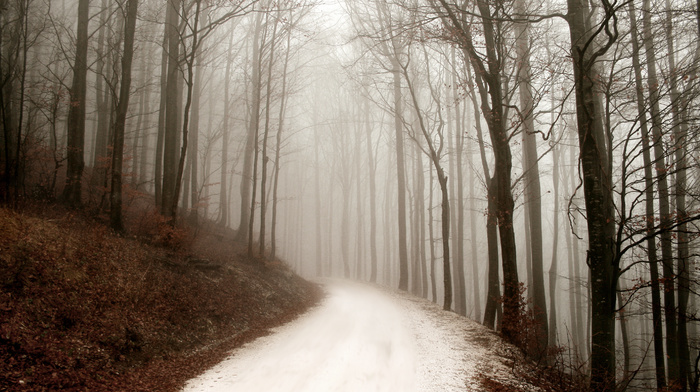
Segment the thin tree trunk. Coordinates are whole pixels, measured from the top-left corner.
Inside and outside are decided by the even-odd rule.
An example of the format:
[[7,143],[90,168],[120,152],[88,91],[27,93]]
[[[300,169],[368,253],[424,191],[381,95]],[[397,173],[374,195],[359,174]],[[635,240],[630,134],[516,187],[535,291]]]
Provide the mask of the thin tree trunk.
[[201,4],[201,0],[195,0],[195,11],[191,42],[192,47],[189,55],[189,59],[186,59],[187,69],[187,90],[186,101],[184,109],[184,116],[182,128],[182,144],[179,156],[177,169],[175,179],[173,197],[170,216],[174,219],[176,218],[180,195],[185,162],[187,155],[187,150],[189,139],[188,135],[190,122],[189,119],[192,102],[192,94],[194,82],[194,75],[193,70],[198,50],[199,41],[198,40],[198,30]]
[[277,37],[278,22],[278,17],[274,17],[275,21],[273,26],[273,30],[270,45],[268,64],[268,69],[266,91],[265,116],[265,121],[262,144],[262,161],[261,176],[260,219],[259,246],[259,255],[264,258],[265,254],[266,219],[267,205],[266,197],[267,173],[267,168],[269,159],[267,155],[267,150],[270,126],[271,99],[272,89],[272,70],[273,68]]
[[96,114],[97,118],[95,130],[94,129],[95,140],[93,154],[93,166],[92,185],[97,186],[101,186],[105,183],[107,174],[106,169],[108,165],[102,161],[109,155],[107,151],[109,128],[109,99],[110,95],[104,85],[104,80],[106,76],[104,73],[105,69],[105,30],[110,30],[107,26],[107,15],[111,13],[107,0],[102,0],[100,23],[96,52],[97,57],[96,61],[95,82],[96,104]]
[[161,212],[164,216],[172,217],[172,207],[175,196],[175,183],[177,175],[178,160],[177,151],[179,134],[179,119],[180,115],[178,97],[180,96],[179,91],[180,68],[179,61],[181,44],[179,30],[179,11],[183,0],[168,0],[169,18],[166,23],[168,31],[168,59],[165,104],[165,126],[163,148],[163,173],[162,196]]
[[[363,184],[361,176],[362,144],[362,136],[361,127],[364,125],[359,122],[356,123],[354,131],[355,135],[355,154],[354,158],[356,178],[355,177],[356,205],[356,225],[357,229],[356,246],[356,279],[363,280],[364,250],[364,218],[365,213],[362,201],[362,196]],[[356,113],[358,119],[361,118],[360,113]],[[354,106],[359,108],[359,104]]]
[[[537,148],[537,141],[534,126],[534,108],[530,64],[530,39],[528,23],[517,23],[515,27],[516,41],[516,54],[518,66],[517,76],[523,137],[523,153],[525,185],[525,201],[529,219],[530,245],[532,265],[532,285],[530,289],[532,293],[534,315],[537,325],[536,337],[538,342],[537,355],[543,355],[547,349],[548,329],[547,309],[544,280],[542,225],[541,190]],[[523,15],[527,14],[525,0],[518,0],[515,4],[515,13]],[[555,293],[551,292],[549,297],[553,297]]]
[[125,126],[130,96],[131,75],[134,50],[135,27],[137,18],[138,0],[128,0],[127,11],[125,16],[124,37],[124,48],[122,60],[122,70],[119,100],[116,111],[116,119],[114,129],[114,137],[112,159],[112,172],[110,202],[111,206],[110,213],[110,225],[116,231],[121,233],[124,229],[122,219],[122,176],[124,141]]
[[251,152],[253,160],[252,163],[252,174],[250,178],[250,184],[252,192],[249,202],[249,206],[248,217],[249,217],[247,234],[248,242],[248,256],[253,257],[253,235],[255,216],[255,208],[257,185],[257,172],[259,156],[258,146],[259,146],[260,111],[262,83],[262,77],[261,72],[262,64],[263,48],[265,41],[265,37],[260,43],[260,30],[262,22],[262,15],[257,18],[256,23],[255,36],[253,44],[253,87],[253,110],[250,124],[249,135],[252,134]]
[[[482,302],[481,297],[481,287],[479,282],[481,278],[479,270],[480,261],[477,252],[477,236],[476,197],[475,187],[476,177],[473,168],[473,155],[471,151],[468,154],[468,159],[467,164],[470,169],[469,186],[469,213],[470,235],[471,262],[472,266],[472,279],[474,310],[473,318],[481,322],[483,315],[481,307]],[[472,129],[471,122],[472,116],[466,116],[466,102],[465,105],[465,116],[467,120],[467,129]],[[498,276],[496,276],[496,285],[498,285]],[[497,266],[497,255],[496,257],[496,268]]]
[[[631,38],[633,49],[633,56],[632,56],[635,79],[637,106],[643,144],[642,154],[644,163],[645,185],[646,229],[649,234],[654,233],[654,219],[655,215],[653,179],[650,140],[643,93],[645,87],[643,83],[640,59],[640,51],[635,8],[634,3],[630,2],[629,7]],[[658,274],[656,238],[650,236],[647,242],[647,253],[649,265],[652,303],[652,322],[655,366],[656,384],[659,391],[666,386],[661,310],[661,302],[659,278]]]
[[[642,19],[644,44],[646,49],[647,69],[647,77],[649,94],[652,140],[657,177],[659,211],[661,228],[668,228],[672,221],[669,192],[667,180],[668,173],[666,165],[659,105],[660,96],[659,96],[656,66],[657,61],[653,41],[650,0],[643,1]],[[675,299],[675,272],[673,268],[673,255],[671,230],[664,230],[661,234],[661,245],[664,300],[664,310],[666,325],[666,355],[668,368],[668,381],[671,385],[680,380],[679,363],[677,345],[677,331]]]
[[[323,205],[321,195],[320,175],[321,167],[321,163],[319,157],[319,146],[320,144],[319,125],[314,125],[314,154],[316,170],[314,170],[315,196],[316,207],[315,214],[316,240],[316,251],[315,255],[316,259],[316,277],[324,276],[323,267],[322,244],[323,242],[322,237],[321,218]],[[316,118],[316,108],[313,109],[314,121]],[[315,120],[313,124],[318,124]]]
[[558,145],[554,145],[552,151],[553,160],[552,169],[553,187],[554,209],[552,241],[552,255],[549,273],[549,297],[550,301],[549,324],[549,346],[554,347],[558,345],[557,326],[557,314],[556,299],[557,295],[558,261],[559,225],[559,216],[560,212],[559,197],[559,168],[560,162]]
[[221,160],[220,181],[219,204],[219,212],[220,214],[218,223],[223,227],[227,227],[229,220],[229,214],[228,183],[229,161],[228,157],[229,151],[230,119],[231,105],[230,87],[231,81],[231,71],[233,60],[231,57],[233,46],[233,30],[229,34],[228,53],[224,77],[224,108],[222,128],[222,141]]
[[[467,316],[467,305],[466,292],[467,292],[464,261],[465,257],[464,244],[465,237],[464,228],[464,193],[463,172],[464,134],[460,110],[459,101],[457,100],[455,106],[455,137],[456,175],[455,180],[457,189],[456,206],[456,219],[457,231],[454,233],[456,237],[456,253],[454,262],[457,266],[458,275],[457,281],[462,289],[458,294],[462,305],[461,314]],[[472,301],[477,313],[480,314],[480,310],[478,302],[478,295]],[[474,279],[473,284],[475,293],[478,293],[479,287],[478,280]],[[456,78],[453,73],[454,80],[452,81],[456,83]],[[453,84],[454,88],[457,85]]]
[[[443,256],[443,277],[444,297],[443,310],[451,310],[452,304],[452,281],[450,261],[450,208],[449,191],[447,182],[448,180],[440,161],[441,158],[440,153],[443,147],[443,138],[440,134],[440,145],[436,147],[426,127],[426,125],[420,110],[416,93],[410,80],[407,68],[402,66],[403,74],[406,80],[421,132],[424,140],[428,149],[430,159],[436,172],[442,195],[441,202],[441,218],[442,234]],[[441,108],[438,101],[438,106],[437,111],[440,112]],[[439,128],[443,126],[441,117]],[[428,84],[432,88],[431,81],[428,79]],[[427,59],[427,53],[424,51],[426,57]],[[431,72],[428,70],[428,76]]]
[[393,58],[392,63],[394,106],[394,124],[396,148],[397,185],[398,203],[398,228],[399,264],[399,290],[408,291],[408,262],[406,230],[406,180],[404,158],[404,138],[403,131],[401,82],[400,67],[397,59]]
[[255,20],[255,25],[253,34],[252,73],[251,83],[252,95],[252,99],[251,113],[244,152],[244,159],[241,177],[240,194],[241,198],[240,215],[240,220],[236,240],[240,242],[250,241],[252,234],[250,231],[251,209],[251,196],[253,181],[253,161],[256,144],[256,136],[259,127],[260,111],[260,91],[261,87],[260,64],[259,60],[260,54],[260,39],[262,20],[263,14],[257,14]]
[[[678,85],[679,72],[676,67],[674,34],[673,29],[673,9],[670,0],[665,0],[666,14],[665,28],[668,64],[670,71],[670,94],[673,123],[672,136],[676,171],[675,176],[675,189],[676,219],[683,220],[688,217],[686,209],[686,192],[687,176],[686,172],[687,162],[686,156],[687,128],[685,98],[681,96]],[[688,386],[691,375],[687,328],[687,318],[688,300],[690,291],[689,282],[689,271],[688,267],[689,255],[687,227],[687,223],[680,223],[674,231],[677,238],[677,259],[676,274],[678,281],[678,299],[676,339],[678,359],[678,380],[680,388],[685,391]],[[697,52],[693,61],[697,64],[699,54]]]
[[413,143],[413,156],[411,160],[413,164],[412,182],[413,194],[411,210],[411,221],[409,225],[411,233],[411,291],[415,296],[420,296],[421,290],[420,261],[420,200],[423,189],[419,179],[420,174],[423,170],[422,153],[417,143]]
[[[137,190],[139,187],[139,177],[137,173],[139,173],[140,169],[145,163],[139,159],[143,156],[138,152],[140,143],[143,150],[143,141],[146,135],[143,131],[144,125],[144,120],[147,116],[147,112],[145,110],[146,102],[145,102],[148,91],[146,87],[147,74],[146,69],[146,56],[144,56],[141,62],[141,77],[139,86],[146,90],[139,94],[138,115],[132,140],[131,152],[132,156],[131,185],[133,189]],[[145,51],[149,51],[149,47],[146,47]]]
[[189,216],[190,222],[196,226],[199,219],[200,199],[198,171],[199,173],[199,143],[201,100],[203,74],[202,59],[205,51],[203,51],[197,57],[192,103],[192,113],[190,123],[190,131],[189,165],[191,166],[190,181],[191,203],[192,207]]
[[[458,231],[457,225],[459,221],[456,216],[457,212],[457,208],[451,208],[451,216],[452,248],[455,249],[455,259],[452,266],[454,304],[454,309],[457,314],[466,315],[466,299],[464,295],[465,289],[463,282],[459,277],[465,274],[458,269],[459,249],[463,244],[463,239],[457,235]],[[446,114],[448,153],[448,172],[456,175],[456,149],[454,143],[457,138],[455,128],[451,106],[452,102],[456,102],[455,98],[449,95],[451,91],[450,81],[446,80],[448,103],[445,109]],[[449,182],[449,197],[454,203],[458,203],[456,192],[457,180]],[[449,74],[447,68],[444,74]]]
[[430,263],[431,292],[433,302],[437,304],[437,291],[435,274],[436,262],[435,239],[433,225],[434,220],[433,216],[434,194],[433,188],[434,178],[433,169],[428,170],[430,174],[429,183],[430,188],[429,191],[428,225],[429,235]]
[[170,5],[169,1],[166,10],[166,21],[164,28],[161,57],[160,82],[160,98],[158,114],[158,120],[156,142],[154,175],[155,191],[155,203],[157,208],[161,209],[163,202],[162,198],[163,190],[163,156],[165,140],[165,121],[166,111],[168,70],[169,50],[169,37],[170,21],[172,21],[175,10]]
[[376,226],[377,222],[376,200],[376,168],[374,152],[372,148],[372,128],[369,105],[369,99],[365,99],[364,103],[366,137],[367,159],[369,178],[369,184],[370,224],[370,283],[377,283],[377,271],[378,265],[377,246],[376,235],[377,237]]
[[512,158],[506,126],[503,103],[503,96],[499,49],[497,45],[497,31],[489,4],[482,0],[478,0],[477,4],[483,27],[484,40],[486,51],[486,64],[474,46],[470,27],[463,24],[445,0],[439,0],[450,21],[458,30],[461,45],[475,72],[475,77],[480,97],[481,108],[489,128],[489,134],[495,157],[495,165],[493,178],[495,195],[495,215],[498,220],[498,228],[500,239],[504,286],[503,305],[505,321],[502,325],[502,332],[506,339],[513,341],[519,333],[516,323],[519,317],[519,305],[520,287],[517,268],[517,257],[513,218],[514,202],[511,187]]
[[[284,63],[282,74],[282,85],[280,97],[280,108],[278,116],[279,122],[276,138],[275,159],[275,164],[273,184],[273,207],[271,223],[271,259],[275,260],[276,256],[277,240],[277,221],[278,199],[278,189],[279,175],[281,168],[280,162],[282,146],[282,138],[287,101],[287,90],[288,70],[291,47],[291,32],[287,32],[287,39]],[[317,248],[320,248],[320,243]],[[318,216],[318,210],[316,215]]]
[[[620,331],[622,339],[623,347],[623,372],[622,385],[627,385],[631,379],[633,375],[631,372],[630,361],[630,340],[628,334],[628,330],[627,319],[625,309],[621,310],[623,311],[618,312],[619,316],[620,326]],[[623,303],[622,295],[618,289],[617,294],[617,299],[619,303]]]

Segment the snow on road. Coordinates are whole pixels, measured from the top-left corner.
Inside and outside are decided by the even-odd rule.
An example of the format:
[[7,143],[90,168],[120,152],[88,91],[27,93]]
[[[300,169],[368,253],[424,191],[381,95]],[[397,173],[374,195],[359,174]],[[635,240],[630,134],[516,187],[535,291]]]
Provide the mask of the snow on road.
[[446,312],[428,301],[362,284],[342,281],[327,281],[325,285],[328,296],[320,305],[298,319],[274,330],[271,334],[235,350],[230,357],[186,385],[185,392],[249,392],[368,392],[372,391],[411,392],[445,392],[483,389],[479,384],[480,372],[495,378],[508,378],[508,362],[493,352],[503,345],[497,336],[480,325],[450,312]]

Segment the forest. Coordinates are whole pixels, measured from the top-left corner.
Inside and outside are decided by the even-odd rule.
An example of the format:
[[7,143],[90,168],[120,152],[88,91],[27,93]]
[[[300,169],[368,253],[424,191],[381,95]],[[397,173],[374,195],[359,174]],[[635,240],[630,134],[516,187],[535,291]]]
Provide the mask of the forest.
[[252,258],[283,259],[304,277],[345,277],[392,287],[432,300],[449,310],[484,324],[521,348],[533,361],[559,369],[567,378],[596,391],[631,390],[697,391],[700,377],[698,226],[700,207],[700,2],[677,0],[459,0],[0,0],[0,204],[17,209],[29,201],[51,202],[105,217],[114,233],[130,236],[129,211],[151,211],[173,226],[211,221],[233,230]]

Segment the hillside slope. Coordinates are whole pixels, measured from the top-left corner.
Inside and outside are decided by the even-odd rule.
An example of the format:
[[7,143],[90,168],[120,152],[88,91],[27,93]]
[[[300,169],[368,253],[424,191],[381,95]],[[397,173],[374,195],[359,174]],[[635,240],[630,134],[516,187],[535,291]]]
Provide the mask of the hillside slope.
[[0,376],[0,391],[84,390],[175,391],[187,380],[223,358],[228,350],[265,333],[267,329],[289,321],[318,301],[321,294],[318,288],[296,276],[281,263],[247,259],[225,233],[198,232],[195,237],[180,228],[166,233],[155,215],[144,215],[133,232],[140,234],[138,239],[117,237],[100,221],[63,210],[56,206],[47,206],[22,213],[0,208]]

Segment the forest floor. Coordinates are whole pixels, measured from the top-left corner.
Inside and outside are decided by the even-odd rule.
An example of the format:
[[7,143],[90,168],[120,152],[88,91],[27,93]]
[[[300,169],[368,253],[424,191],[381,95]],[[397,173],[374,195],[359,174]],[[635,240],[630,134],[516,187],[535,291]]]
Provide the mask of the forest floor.
[[322,303],[291,323],[275,329],[273,333],[235,350],[230,357],[199,377],[188,382],[184,392],[268,391],[281,392],[349,392],[364,391],[385,392],[532,391],[541,390],[527,381],[535,374],[533,365],[524,360],[517,349],[507,344],[494,332],[473,321],[451,312],[443,311],[440,306],[408,294],[364,284],[335,280],[323,280],[323,287],[327,294]]
[[98,214],[89,215],[66,210],[53,204],[27,206],[21,212],[0,208],[0,391],[177,391],[188,380],[225,358],[230,350],[267,333],[268,329],[291,321],[319,301],[322,295],[317,285],[304,281],[279,261],[271,262],[246,257],[244,249],[232,242],[233,232],[220,230],[209,224],[209,229],[172,228],[153,212],[134,213],[129,217],[127,235],[117,236],[107,226],[105,218]]

